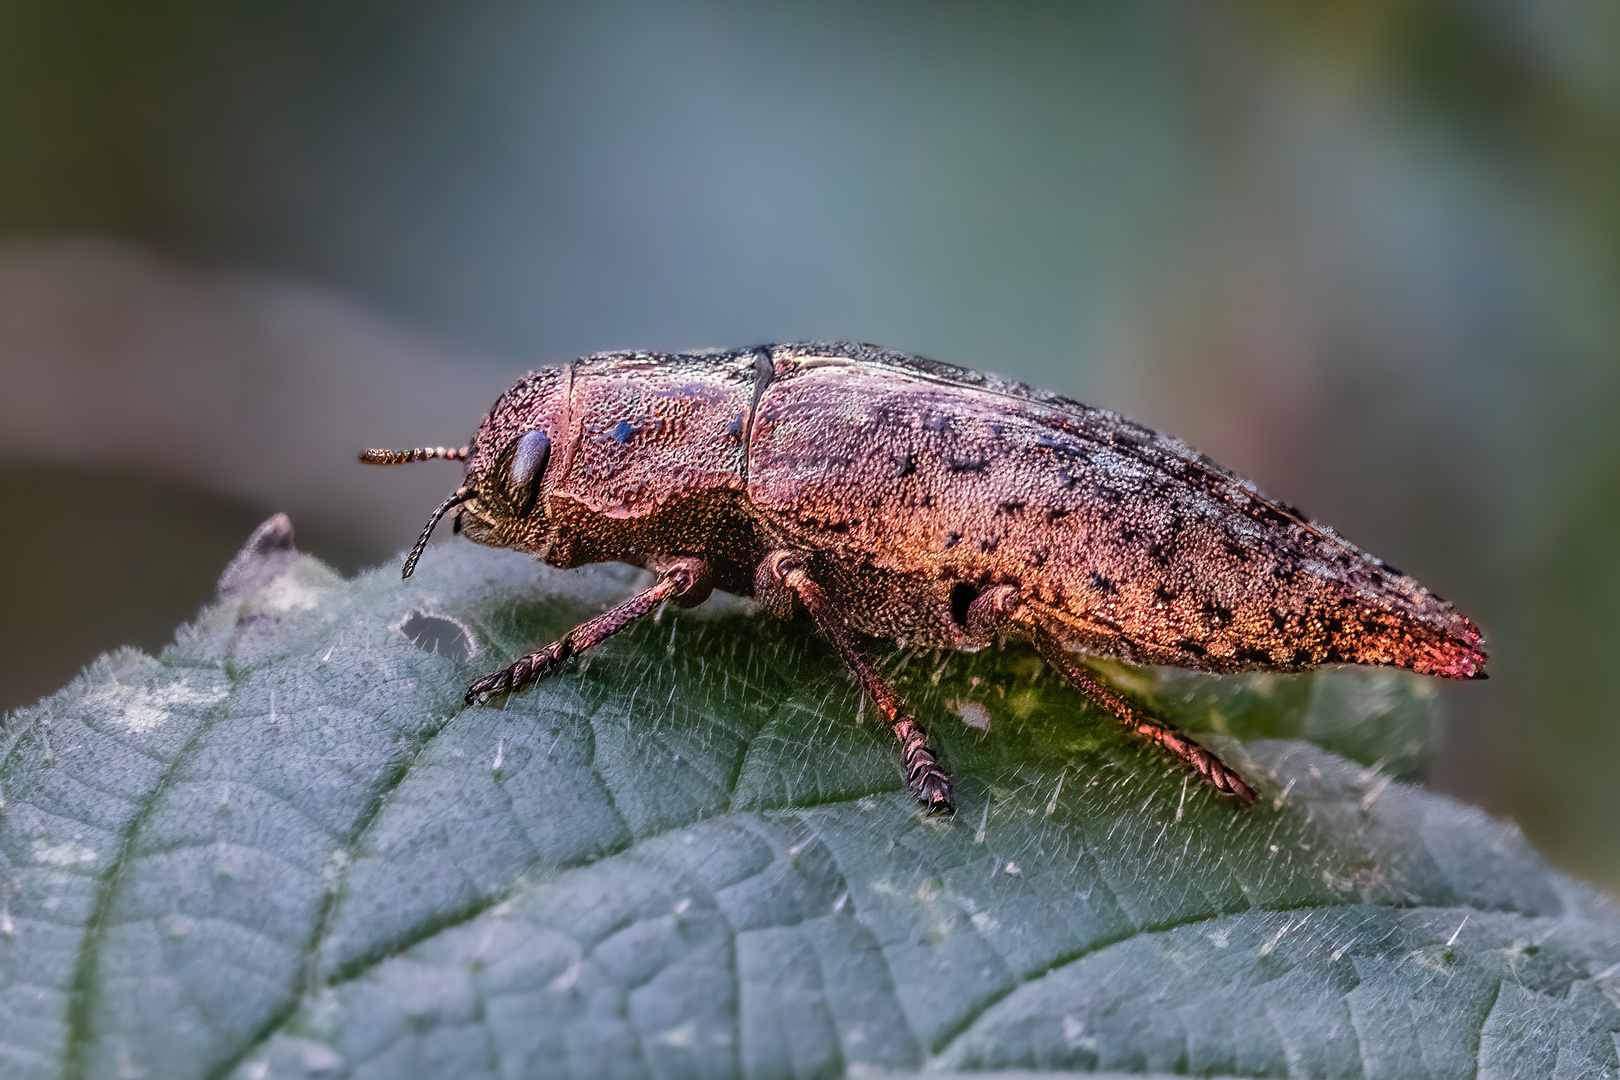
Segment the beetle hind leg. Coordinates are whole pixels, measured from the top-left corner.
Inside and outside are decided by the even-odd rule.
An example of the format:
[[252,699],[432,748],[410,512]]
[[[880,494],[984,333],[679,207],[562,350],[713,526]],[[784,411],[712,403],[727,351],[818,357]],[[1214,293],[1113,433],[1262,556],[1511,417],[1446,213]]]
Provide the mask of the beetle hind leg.
[[932,812],[953,813],[952,784],[929,744],[926,735],[907,710],[896,692],[885,682],[853,638],[843,615],[805,570],[806,556],[795,551],[779,551],[770,553],[760,565],[758,576],[762,584],[774,584],[789,591],[805,605],[817,626],[832,643],[885,719],[901,746],[902,765],[910,791]]
[[1136,734],[1155,743],[1188,764],[1218,790],[1237,799],[1243,805],[1253,804],[1258,797],[1245,780],[1219,757],[1168,722],[1135,705],[1115,691],[1067,651],[1038,615],[1019,602],[1015,588],[1003,586],[983,591],[967,609],[968,630],[987,637],[1010,631],[1026,635],[1040,654],[1084,694]]
[[1107,685],[1074,657],[1045,628],[1035,628],[1030,636],[1038,652],[1089,698],[1112,714],[1126,727],[1138,735],[1159,745],[1188,764],[1218,790],[1235,798],[1244,806],[1253,804],[1258,797],[1244,779],[1218,756],[1169,723],[1134,705]]

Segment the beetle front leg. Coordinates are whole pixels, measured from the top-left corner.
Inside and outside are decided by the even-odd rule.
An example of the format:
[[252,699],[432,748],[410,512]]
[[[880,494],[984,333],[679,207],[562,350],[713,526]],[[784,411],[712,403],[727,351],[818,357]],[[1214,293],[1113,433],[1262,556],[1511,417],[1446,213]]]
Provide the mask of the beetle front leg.
[[950,779],[940,766],[924,732],[911,717],[898,695],[881,677],[854,641],[845,618],[805,570],[806,555],[795,551],[778,551],[768,554],[760,566],[757,578],[787,588],[805,604],[818,628],[829,639],[884,717],[901,745],[902,763],[910,791],[932,812],[954,813]]
[[491,674],[475,682],[466,692],[465,702],[470,705],[484,695],[510,692],[556,673],[568,659],[612,636],[669,601],[688,606],[701,602],[712,591],[712,574],[707,564],[697,558],[681,558],[664,563],[657,584],[575,628],[558,640],[535,652],[523,657],[505,669]]

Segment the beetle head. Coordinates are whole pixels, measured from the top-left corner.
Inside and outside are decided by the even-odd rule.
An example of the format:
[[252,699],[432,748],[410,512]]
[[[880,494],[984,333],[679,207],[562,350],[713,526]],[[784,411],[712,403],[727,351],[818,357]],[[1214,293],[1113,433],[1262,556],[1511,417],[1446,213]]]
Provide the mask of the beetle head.
[[546,494],[553,485],[568,426],[568,402],[571,371],[567,368],[547,368],[531,373],[498,400],[468,446],[457,450],[365,451],[360,460],[375,464],[394,464],[439,458],[466,461],[464,481],[434,512],[406,560],[402,575],[409,578],[437,522],[454,508],[453,528],[476,542],[541,554],[550,546]]

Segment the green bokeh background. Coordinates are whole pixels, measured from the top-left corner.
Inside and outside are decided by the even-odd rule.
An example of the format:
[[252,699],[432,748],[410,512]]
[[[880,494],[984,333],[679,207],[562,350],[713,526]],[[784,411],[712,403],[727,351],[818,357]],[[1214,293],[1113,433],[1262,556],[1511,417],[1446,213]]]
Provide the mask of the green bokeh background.
[[[1620,8],[1594,0],[1261,3],[760,5],[739,3],[147,3],[0,0],[0,248],[92,235],[206,269],[253,270],[343,297],[414,333],[467,347],[460,378],[489,400],[526,365],[616,347],[679,348],[819,337],[859,338],[1017,377],[1119,409],[1191,442],[1457,601],[1490,635],[1491,682],[1442,690],[1447,722],[1432,784],[1516,819],[1554,861],[1612,889],[1620,887],[1620,723],[1610,694],[1620,587]],[[259,515],[289,509],[316,553],[350,569],[402,547],[353,520],[260,503],[250,471],[199,491],[160,471],[115,473],[111,495],[84,478],[125,460],[68,462],[0,441],[9,522],[0,541],[6,655],[3,707],[26,703],[120,641],[158,647]],[[266,423],[250,398],[217,402],[245,428]],[[476,418],[456,413],[420,440],[453,442]],[[0,355],[0,395],[31,362],[21,351]],[[90,556],[63,536],[91,536],[118,558]]]

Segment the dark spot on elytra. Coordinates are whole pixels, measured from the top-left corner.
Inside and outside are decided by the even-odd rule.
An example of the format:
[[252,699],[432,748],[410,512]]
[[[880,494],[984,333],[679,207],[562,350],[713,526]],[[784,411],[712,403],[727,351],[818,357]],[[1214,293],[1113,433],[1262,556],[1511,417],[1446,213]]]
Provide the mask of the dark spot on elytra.
[[1176,647],[1195,656],[1202,658],[1207,654],[1207,649],[1202,643],[1194,639],[1188,638],[1183,638],[1176,643]]
[[1226,553],[1240,562],[1248,562],[1252,556],[1251,552],[1233,538],[1227,537],[1222,540],[1222,546]]
[[1124,501],[1127,493],[1110,485],[1098,484],[1094,489],[1097,496],[1108,503],[1116,505]]
[[1000,537],[990,537],[979,541],[978,546],[979,550],[983,553],[992,553],[999,547]]
[[1029,557],[1028,562],[1029,567],[1033,569],[1039,569],[1045,566],[1049,559],[1049,550],[1044,549],[1035,552]]
[[1163,569],[1169,567],[1172,552],[1176,545],[1180,534],[1173,532],[1169,535],[1162,537],[1149,546],[1146,553],[1148,559],[1157,567]]
[[1045,515],[1045,519],[1048,524],[1054,523],[1069,515],[1071,510],[1063,508],[1049,508]]
[[1090,576],[1091,586],[1098,591],[1110,595],[1117,594],[1117,588],[1115,582],[1106,576],[1096,571],[1091,571]]
[[975,472],[985,472],[989,464],[989,459],[982,457],[972,458],[952,458],[949,464],[949,468],[952,473]]
[[727,429],[729,434],[734,437],[741,435],[745,422],[746,414],[739,412],[730,422]]
[[634,426],[627,420],[621,420],[612,430],[611,435],[618,443],[625,444],[631,439],[635,432]]
[[1159,601],[1165,603],[1173,602],[1180,595],[1179,591],[1163,584],[1153,586],[1152,595]]
[[969,607],[978,596],[978,589],[970,583],[960,582],[953,587],[950,593],[950,610],[953,621],[959,626],[966,627]]
[[934,500],[934,496],[930,493],[926,493],[919,499],[919,505],[923,508],[928,508],[932,507]]
[[844,534],[849,531],[851,523],[846,520],[837,521],[828,523],[824,526],[826,531],[836,534]]
[[962,538],[960,533],[952,531],[947,533],[944,542],[945,548],[951,548],[957,545]]
[[1233,620],[1233,611],[1229,606],[1210,601],[1204,603],[1200,610],[1216,627],[1224,627],[1230,625]]
[[902,478],[911,475],[917,470],[914,456],[908,451],[891,454],[890,459],[895,467],[895,477]]
[[1025,500],[1015,498],[1002,500],[998,505],[997,512],[1011,516],[1016,514],[1024,508],[1027,504]]
[[1280,611],[1273,611],[1269,613],[1269,620],[1273,631],[1280,633],[1287,631],[1290,621],[1288,614]]
[[1298,667],[1308,667],[1313,663],[1314,659],[1312,651],[1304,647],[1297,647],[1294,651],[1292,657],[1292,665]]
[[1260,648],[1252,646],[1242,646],[1236,650],[1235,657],[1238,661],[1260,665],[1269,665],[1272,659],[1268,652]]

